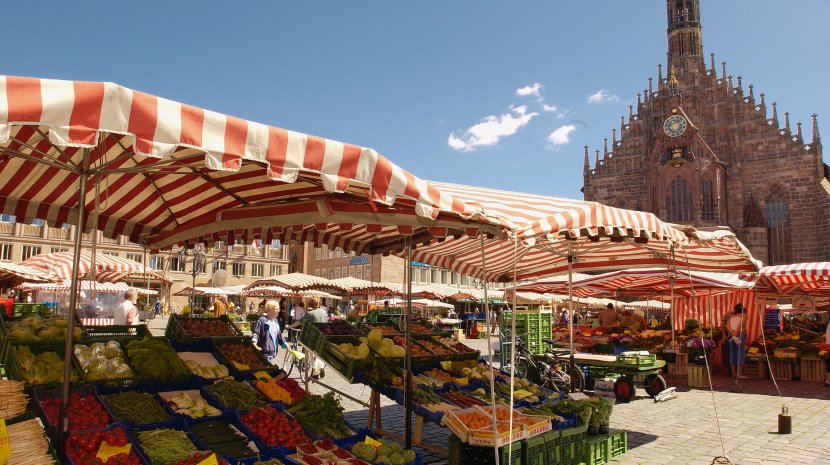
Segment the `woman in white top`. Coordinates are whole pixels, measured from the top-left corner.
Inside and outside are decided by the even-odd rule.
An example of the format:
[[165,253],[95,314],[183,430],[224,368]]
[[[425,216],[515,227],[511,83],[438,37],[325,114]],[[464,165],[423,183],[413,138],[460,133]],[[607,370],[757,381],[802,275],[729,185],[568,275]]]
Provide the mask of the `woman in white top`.
[[746,342],[746,333],[744,317],[744,308],[742,304],[737,304],[732,315],[726,322],[726,328],[729,334],[728,347],[729,345],[729,358],[733,376],[737,378],[747,378],[742,373],[742,369],[745,362]]

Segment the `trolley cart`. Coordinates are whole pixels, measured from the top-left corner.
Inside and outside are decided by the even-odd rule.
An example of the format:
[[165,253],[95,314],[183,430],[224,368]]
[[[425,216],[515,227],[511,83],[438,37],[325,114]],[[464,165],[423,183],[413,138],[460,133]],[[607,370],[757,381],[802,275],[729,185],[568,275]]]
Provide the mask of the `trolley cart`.
[[574,359],[576,364],[588,368],[588,378],[594,379],[608,377],[616,378],[613,389],[617,401],[625,403],[629,402],[635,398],[636,392],[635,384],[639,382],[648,394],[653,398],[667,387],[667,383],[660,373],[665,365],[665,361],[656,359],[656,355],[639,352],[626,352],[619,356],[576,353]]

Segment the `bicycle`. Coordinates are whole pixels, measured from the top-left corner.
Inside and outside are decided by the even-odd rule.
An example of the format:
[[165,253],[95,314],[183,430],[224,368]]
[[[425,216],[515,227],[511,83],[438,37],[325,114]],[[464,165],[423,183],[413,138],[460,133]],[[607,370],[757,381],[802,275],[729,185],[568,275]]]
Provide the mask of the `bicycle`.
[[[305,382],[307,374],[310,368],[307,365],[309,362],[308,354],[301,359],[296,358],[287,349],[285,352],[281,368],[289,377],[295,367],[297,368],[301,380]],[[289,332],[289,338],[287,342],[290,348],[296,351],[300,349],[299,340],[300,328],[288,328]],[[306,353],[304,349],[302,353]]]
[[548,346],[543,354],[533,354],[526,348],[523,340],[517,336],[515,346],[517,350],[515,374],[524,377],[530,381],[557,392],[571,392],[573,383],[573,392],[579,392],[585,389],[585,378],[581,369],[576,364],[572,366],[569,359],[570,351],[566,349],[552,348],[553,340],[543,340]]

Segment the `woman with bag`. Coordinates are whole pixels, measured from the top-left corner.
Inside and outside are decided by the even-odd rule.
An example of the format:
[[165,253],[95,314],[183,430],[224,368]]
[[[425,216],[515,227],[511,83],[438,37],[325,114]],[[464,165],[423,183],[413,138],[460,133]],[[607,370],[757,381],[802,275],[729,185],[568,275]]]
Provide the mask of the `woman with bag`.
[[742,374],[742,369],[745,362],[746,340],[746,336],[744,316],[744,308],[742,304],[737,304],[734,309],[733,313],[726,322],[726,329],[728,333],[729,359],[732,371],[732,376],[741,379],[748,378]]

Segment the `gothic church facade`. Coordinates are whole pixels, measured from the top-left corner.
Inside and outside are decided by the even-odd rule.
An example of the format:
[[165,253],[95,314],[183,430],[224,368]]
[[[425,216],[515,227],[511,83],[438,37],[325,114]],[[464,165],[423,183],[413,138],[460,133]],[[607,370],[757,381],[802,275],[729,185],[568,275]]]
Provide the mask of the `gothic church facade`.
[[649,78],[648,88],[638,98],[637,107],[630,106],[628,118],[621,117],[619,132],[613,129],[611,141],[605,140],[604,151],[597,150],[592,168],[587,145],[584,154],[584,199],[615,206],[652,212],[668,222],[693,225],[701,228],[729,226],[763,264],[779,264],[830,260],[830,185],[827,166],[823,163],[821,142],[816,115],[812,115],[811,128],[802,130],[801,122],[792,127],[787,112],[781,120],[775,101],[768,105],[765,95],[727,74],[725,61],[717,70],[713,53],[707,65],[703,56],[699,0],[667,0],[668,36],[667,70],[659,66],[657,82]]

